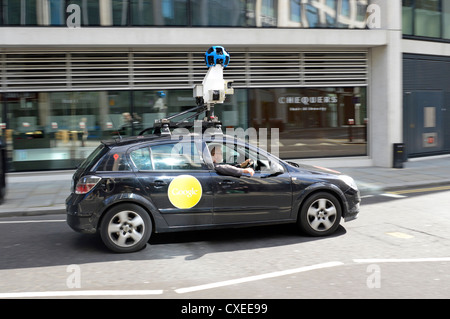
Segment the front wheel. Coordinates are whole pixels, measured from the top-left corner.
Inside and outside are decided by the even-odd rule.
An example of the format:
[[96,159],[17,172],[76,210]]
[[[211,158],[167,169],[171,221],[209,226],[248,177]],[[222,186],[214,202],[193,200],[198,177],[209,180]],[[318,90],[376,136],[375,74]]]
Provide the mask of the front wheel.
[[114,252],[123,253],[135,252],[143,248],[147,243],[150,238],[152,230],[152,223],[148,213],[142,207],[132,204],[120,204],[107,211],[101,222],[100,233],[102,240],[107,247]]
[[340,223],[342,212],[341,206],[336,197],[329,193],[323,192],[314,194],[308,198],[302,206],[298,220],[298,225],[301,230],[307,234],[313,236],[326,236],[331,234],[336,231]]

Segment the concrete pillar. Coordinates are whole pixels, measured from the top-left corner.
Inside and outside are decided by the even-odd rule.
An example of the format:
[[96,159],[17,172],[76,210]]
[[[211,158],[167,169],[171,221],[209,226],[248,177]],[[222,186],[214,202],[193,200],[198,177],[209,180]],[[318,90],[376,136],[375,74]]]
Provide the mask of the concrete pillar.
[[99,1],[100,19],[100,24],[103,26],[111,26],[113,25],[113,21],[112,4],[111,0],[101,0]]
[[402,71],[402,0],[377,0],[370,2],[377,5],[381,11],[381,28],[387,30],[387,45],[374,47],[371,51],[370,88],[369,95],[370,129],[370,148],[369,153],[375,166],[386,167],[392,167],[393,163],[393,144],[403,142],[403,116],[402,93],[403,88]]

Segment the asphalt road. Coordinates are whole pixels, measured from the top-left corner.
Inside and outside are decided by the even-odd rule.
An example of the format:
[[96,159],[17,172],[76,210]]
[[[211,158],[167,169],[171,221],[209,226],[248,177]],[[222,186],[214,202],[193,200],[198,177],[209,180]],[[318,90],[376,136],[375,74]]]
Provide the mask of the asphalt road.
[[293,225],[155,235],[145,249],[133,254],[115,254],[108,251],[98,237],[75,233],[67,226],[63,215],[32,217],[0,218],[0,298],[148,298],[184,300],[210,298],[290,299],[405,298],[450,298],[450,191],[444,187],[438,188],[373,195],[364,198],[360,216],[357,220],[342,224],[335,235],[325,238],[312,238],[299,235]]

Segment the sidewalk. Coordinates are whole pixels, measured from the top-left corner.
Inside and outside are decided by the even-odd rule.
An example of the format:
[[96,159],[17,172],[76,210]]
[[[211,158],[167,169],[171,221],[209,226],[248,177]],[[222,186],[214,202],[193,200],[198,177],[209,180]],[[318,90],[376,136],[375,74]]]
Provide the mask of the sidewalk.
[[[75,171],[58,171],[54,172],[11,173],[7,175],[7,192],[4,203],[0,207],[0,217],[53,214],[65,214],[65,200],[70,194],[71,177]],[[400,169],[373,167],[359,167],[353,168],[328,166],[328,168],[334,169],[353,177],[357,183],[363,195],[372,194],[400,189],[413,188],[450,184],[450,155],[437,157],[410,160],[404,164],[404,168]]]

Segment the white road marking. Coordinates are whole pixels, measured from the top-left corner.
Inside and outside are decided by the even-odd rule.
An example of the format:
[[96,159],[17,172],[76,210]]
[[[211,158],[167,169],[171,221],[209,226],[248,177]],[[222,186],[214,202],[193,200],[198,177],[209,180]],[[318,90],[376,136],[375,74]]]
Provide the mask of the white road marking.
[[72,291],[54,291],[32,292],[1,293],[0,294],[0,299],[5,298],[36,298],[43,297],[41,298],[60,297],[75,297],[98,296],[126,296],[159,295],[163,293],[163,290],[74,290]]
[[387,235],[398,238],[405,239],[410,239],[415,237],[413,236],[405,233],[399,232],[386,232]]
[[48,223],[57,222],[66,222],[66,220],[26,220],[24,221],[0,221],[0,224],[13,224],[30,223],[45,223],[50,222]]
[[414,258],[394,259],[354,259],[352,260],[356,263],[404,263],[425,262],[450,262],[450,257],[440,257],[438,258]]
[[293,269],[275,272],[236,279],[213,283],[190,287],[176,289],[175,292],[180,294],[221,287],[239,284],[249,282],[272,278],[284,276],[292,274],[310,271],[319,269],[335,267],[340,266],[345,264],[341,262],[335,261],[336,262],[331,262],[309,266]]
[[387,193],[383,194],[380,195],[382,196],[394,198],[406,198],[407,196],[395,194]]

